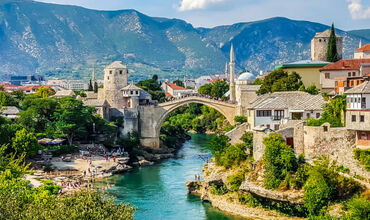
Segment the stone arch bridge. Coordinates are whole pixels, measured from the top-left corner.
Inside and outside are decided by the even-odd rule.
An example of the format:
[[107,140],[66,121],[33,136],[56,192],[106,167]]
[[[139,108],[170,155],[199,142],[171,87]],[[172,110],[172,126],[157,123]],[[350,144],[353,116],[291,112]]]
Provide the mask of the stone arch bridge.
[[215,109],[225,116],[226,119],[233,125],[235,116],[236,104],[231,103],[201,96],[189,96],[177,99],[163,103],[161,103],[156,106],[139,106],[139,129],[141,137],[141,144],[146,147],[156,148],[160,148],[159,138],[160,134],[160,130],[164,122],[169,114],[176,109],[182,106],[192,103],[204,104]]

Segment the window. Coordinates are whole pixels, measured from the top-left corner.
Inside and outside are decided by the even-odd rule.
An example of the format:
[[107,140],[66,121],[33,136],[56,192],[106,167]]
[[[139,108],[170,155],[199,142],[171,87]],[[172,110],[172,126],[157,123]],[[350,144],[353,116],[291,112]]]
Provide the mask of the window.
[[257,110],[257,117],[270,117],[271,115],[271,110]]
[[130,94],[133,95],[133,91],[130,91]]
[[366,132],[361,132],[359,138],[361,140],[368,140],[368,136]]
[[330,79],[330,73],[325,73],[325,79]]
[[351,76],[351,72],[348,72],[348,77],[350,77]]
[[356,122],[356,115],[352,115],[352,122]]
[[112,74],[112,70],[110,70],[109,73]]
[[310,118],[311,114],[310,116],[310,113],[307,113],[306,116],[306,118]]
[[274,120],[282,120],[280,119],[284,118],[284,110],[275,110],[274,113]]
[[352,76],[356,76],[356,73],[354,72],[352,72]]
[[365,119],[364,115],[360,115],[360,122],[364,122],[365,120]]
[[107,78],[109,81],[109,76]]
[[138,93],[140,92],[136,91],[136,95],[138,95]]
[[119,72],[122,76],[122,70],[121,70]]
[[319,39],[319,43],[320,42],[323,40]]
[[270,128],[270,124],[267,124],[266,126],[269,130]]
[[316,117],[317,119],[320,118],[321,114],[320,113],[316,113]]
[[274,125],[274,129],[275,131],[279,130],[279,125],[277,124]]

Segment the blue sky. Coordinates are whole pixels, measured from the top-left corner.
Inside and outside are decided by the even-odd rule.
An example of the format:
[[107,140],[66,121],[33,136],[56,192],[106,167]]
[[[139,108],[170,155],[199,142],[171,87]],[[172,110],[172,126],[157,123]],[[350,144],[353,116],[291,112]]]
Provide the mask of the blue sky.
[[43,2],[77,5],[92,9],[105,10],[134,9],[151,16],[183,19],[197,27],[210,27],[231,24],[238,22],[242,22],[258,20],[272,17],[281,16],[299,20],[306,20],[330,25],[333,21],[337,27],[345,30],[360,29],[370,29],[370,0],[36,0]]

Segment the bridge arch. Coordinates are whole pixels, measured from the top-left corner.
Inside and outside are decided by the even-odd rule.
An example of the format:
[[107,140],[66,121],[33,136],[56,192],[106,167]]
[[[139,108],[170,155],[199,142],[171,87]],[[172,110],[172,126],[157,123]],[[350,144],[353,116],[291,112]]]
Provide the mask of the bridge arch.
[[231,103],[199,96],[190,96],[178,99],[159,104],[149,111],[144,111],[140,116],[142,125],[141,126],[142,145],[150,147],[159,148],[159,144],[160,130],[164,122],[170,113],[179,107],[193,103],[203,104],[210,107],[215,109],[225,116],[226,120],[228,120],[230,124],[234,125],[234,120],[235,114],[236,104]]

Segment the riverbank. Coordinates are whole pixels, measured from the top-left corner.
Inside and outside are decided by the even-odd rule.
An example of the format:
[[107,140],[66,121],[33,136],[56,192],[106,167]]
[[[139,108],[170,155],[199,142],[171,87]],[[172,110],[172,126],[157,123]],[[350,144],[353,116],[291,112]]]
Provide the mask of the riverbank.
[[[222,167],[216,167],[214,162],[210,162],[203,165],[203,172],[204,178],[200,181],[190,181],[186,182],[187,192],[193,195],[199,196],[202,202],[208,202],[215,208],[228,213],[250,219],[261,219],[268,220],[272,219],[281,220],[304,219],[304,218],[288,216],[275,210],[267,210],[261,207],[252,207],[241,202],[239,192],[229,192],[222,195],[221,194],[217,195],[212,191],[212,187],[219,185],[227,185],[227,177],[233,173],[232,171],[223,169]],[[302,194],[298,192],[291,192],[279,197],[274,193],[270,193],[264,190],[264,197],[270,197],[275,196],[273,201],[281,201],[285,202],[298,201],[294,197],[294,195]],[[255,195],[258,193],[257,186],[252,190]],[[251,190],[245,190],[251,193]]]

